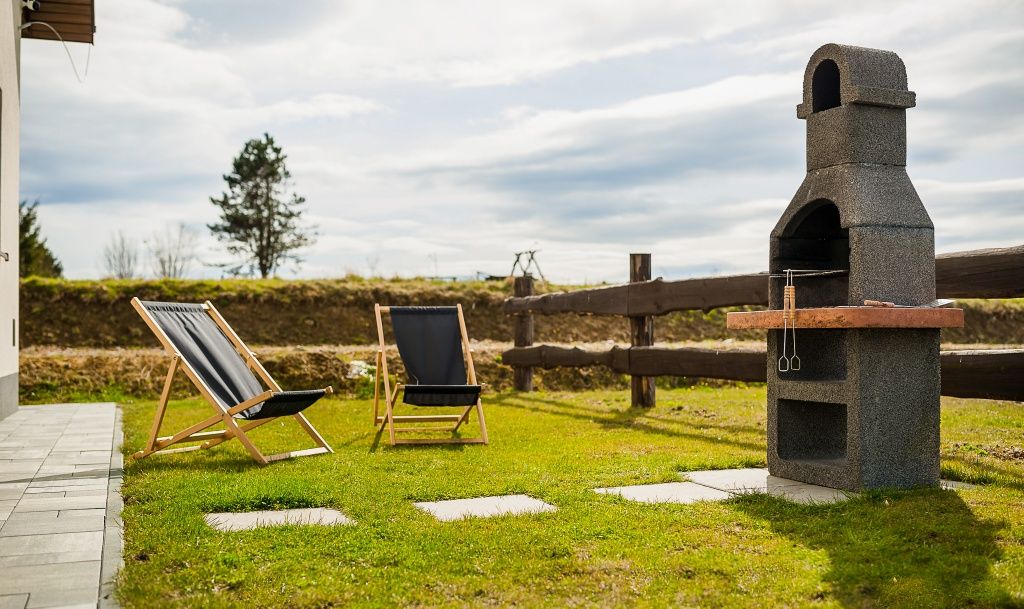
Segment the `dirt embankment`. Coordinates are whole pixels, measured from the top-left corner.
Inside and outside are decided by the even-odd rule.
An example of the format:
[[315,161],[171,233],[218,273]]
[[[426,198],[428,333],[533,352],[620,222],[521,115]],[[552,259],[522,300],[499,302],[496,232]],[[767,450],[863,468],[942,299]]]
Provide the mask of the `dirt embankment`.
[[[21,282],[21,346],[96,347],[150,347],[158,345],[129,303],[134,295],[146,300],[213,301],[238,332],[250,344],[286,346],[297,345],[368,345],[376,342],[373,303],[397,305],[436,305],[462,303],[471,337],[483,341],[509,341],[512,334],[510,318],[502,312],[502,301],[510,294],[508,285],[498,282],[435,282],[420,280],[372,280],[360,278],[301,281],[267,280],[177,281],[73,281],[30,278]],[[967,317],[966,328],[943,332],[943,342],[1024,344],[1024,299],[961,302]],[[536,317],[536,341],[566,343],[628,340],[628,322],[622,318],[564,314]],[[655,325],[657,341],[763,340],[761,331],[730,332],[725,329],[725,309],[707,312],[693,311],[658,316]]]

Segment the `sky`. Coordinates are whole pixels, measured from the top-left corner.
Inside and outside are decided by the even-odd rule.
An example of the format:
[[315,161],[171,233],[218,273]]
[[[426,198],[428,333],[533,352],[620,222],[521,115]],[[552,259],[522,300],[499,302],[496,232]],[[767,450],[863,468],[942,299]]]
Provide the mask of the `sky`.
[[21,197],[39,201],[42,231],[70,278],[102,277],[102,248],[118,230],[141,243],[183,222],[197,237],[192,277],[218,277],[229,258],[205,226],[218,218],[210,199],[224,190],[223,176],[246,140],[269,132],[286,151],[294,190],[308,199],[306,220],[319,234],[300,264],[280,268],[281,277],[335,277],[350,273],[385,276],[508,274],[514,251],[533,249],[547,279],[564,283],[626,280],[629,252],[651,252],[655,277],[674,278],[766,270],[769,233],[805,175],[804,122],[796,118],[805,64],[815,49],[828,41],[893,50],[903,58],[919,104],[908,112],[908,171],[933,220],[938,252],[1021,244],[1024,235],[1024,2],[956,1],[821,3],[786,1],[685,2],[676,0],[582,1],[404,0],[132,0],[96,3],[96,46],[68,45],[80,71],[90,62],[85,83],[79,83],[59,42],[22,41]]

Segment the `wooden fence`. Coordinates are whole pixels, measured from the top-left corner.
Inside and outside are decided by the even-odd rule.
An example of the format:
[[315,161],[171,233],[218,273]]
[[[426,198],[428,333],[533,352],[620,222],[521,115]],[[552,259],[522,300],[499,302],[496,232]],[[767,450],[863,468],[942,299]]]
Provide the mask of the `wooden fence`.
[[[502,362],[513,367],[516,390],[532,391],[532,368],[603,366],[632,377],[632,402],[634,406],[653,406],[655,399],[653,376],[684,376],[746,381],[765,381],[767,372],[766,350],[715,350],[694,348],[676,349],[654,347],[653,317],[675,311],[712,309],[723,306],[768,305],[768,279],[766,273],[674,281],[650,280],[650,254],[631,254],[629,284],[565,292],[534,295],[531,277],[516,279],[514,297],[505,300],[504,312],[514,316],[515,347],[504,352]],[[936,257],[936,291],[939,298],[1007,298],[1024,296],[1024,245],[1017,247],[959,252]],[[942,394],[949,396],[1017,400],[1024,401],[1024,349],[1005,350],[944,351],[941,356]],[[618,315],[630,318],[632,346],[593,350],[533,344],[533,315],[538,314],[572,313],[584,315]]]

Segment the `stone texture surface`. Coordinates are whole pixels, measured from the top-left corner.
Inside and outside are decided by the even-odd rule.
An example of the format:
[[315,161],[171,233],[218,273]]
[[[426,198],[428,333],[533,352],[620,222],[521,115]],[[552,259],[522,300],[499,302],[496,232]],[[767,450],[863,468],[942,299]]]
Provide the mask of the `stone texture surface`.
[[320,525],[325,526],[354,524],[354,522],[342,513],[332,509],[316,508],[295,509],[230,513],[213,513],[204,515],[208,525],[218,530],[227,532],[253,529],[263,527],[290,525]]
[[718,501],[730,498],[734,496],[728,492],[691,482],[675,482],[667,483],[593,489],[600,494],[615,495],[633,501],[648,503],[670,503],[689,504],[704,501]]
[[0,423],[0,517],[0,547],[0,604],[21,602],[20,607],[109,607],[112,599],[100,600],[100,589],[104,562],[120,562],[120,546],[111,546],[112,528],[118,528],[120,511],[110,507],[118,501],[111,480],[120,475],[120,455],[116,449],[119,428],[115,404],[82,404],[29,407],[22,408]]
[[906,124],[905,111],[893,111],[889,109],[862,105],[848,105],[814,113],[807,117],[806,150],[806,162],[808,169],[818,169],[846,163],[871,163],[906,166]]
[[817,48],[809,60],[804,74],[802,103],[797,107],[798,118],[806,118],[813,112],[813,80],[816,69],[823,61],[832,61],[838,66],[840,78],[839,84],[841,103],[845,105],[858,102],[900,109],[912,107],[917,103],[913,92],[909,92],[905,66],[897,54],[891,51],[830,43]]
[[[796,278],[797,307],[861,305],[866,298],[910,305],[924,304],[935,298],[934,227],[904,167],[906,158],[906,110],[917,102],[907,87],[905,66],[895,52],[831,44],[819,48],[807,64],[798,116],[807,120],[807,174],[770,236],[770,271],[776,274],[788,269],[847,270],[845,278]],[[801,353],[801,371],[778,372],[777,365],[783,346],[781,331],[768,332],[768,462],[770,473],[779,477],[839,489],[930,486],[939,484],[939,330],[866,329],[797,331],[797,354]],[[782,308],[782,280],[770,282],[769,303],[775,309]],[[805,490],[799,497],[825,496],[822,492]]]
[[507,515],[530,514],[556,511],[555,507],[542,501],[526,495],[515,495],[496,496],[429,502],[419,502],[413,503],[416,507],[431,514],[440,521],[452,521],[472,517],[491,517]]

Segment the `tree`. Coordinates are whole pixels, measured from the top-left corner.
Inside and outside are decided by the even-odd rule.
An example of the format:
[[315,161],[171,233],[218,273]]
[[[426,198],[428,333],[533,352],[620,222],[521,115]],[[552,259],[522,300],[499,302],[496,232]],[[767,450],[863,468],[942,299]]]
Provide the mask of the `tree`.
[[103,248],[103,262],[107,275],[119,279],[130,279],[136,277],[139,258],[138,247],[135,241],[125,235],[122,231],[117,231]]
[[189,229],[183,224],[179,223],[176,227],[167,227],[164,231],[155,233],[146,243],[148,247],[154,274],[160,278],[179,279],[185,276],[191,263],[195,256],[194,252],[196,241],[195,233]]
[[47,245],[45,240],[40,233],[41,228],[38,221],[37,210],[39,199],[30,204],[26,199],[19,203],[19,271],[21,276],[25,277],[33,275],[45,277],[61,277],[63,272],[62,265]]
[[270,135],[265,133],[262,139],[253,139],[246,142],[239,156],[234,159],[231,173],[223,176],[229,188],[218,197],[211,197],[211,202],[220,209],[220,222],[207,225],[219,241],[227,243],[228,253],[241,258],[241,262],[229,270],[237,274],[244,266],[266,278],[286,261],[302,262],[296,251],[315,242],[315,235],[312,229],[302,226],[301,221],[305,199],[294,192],[288,193],[291,188],[291,175],[286,166],[286,156]]

